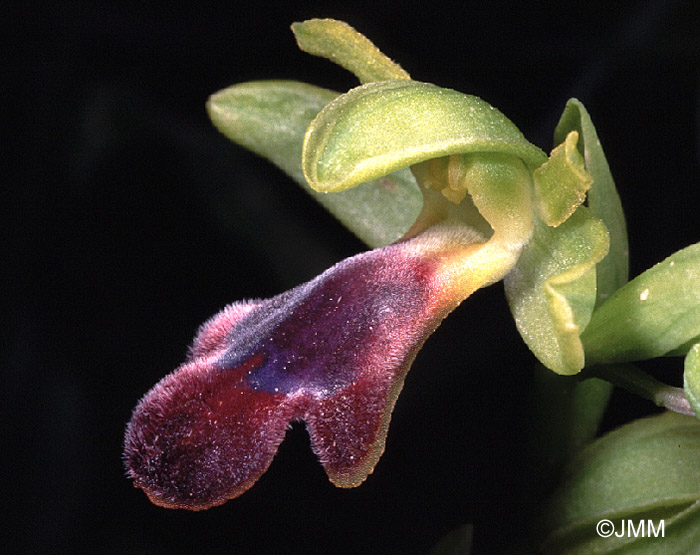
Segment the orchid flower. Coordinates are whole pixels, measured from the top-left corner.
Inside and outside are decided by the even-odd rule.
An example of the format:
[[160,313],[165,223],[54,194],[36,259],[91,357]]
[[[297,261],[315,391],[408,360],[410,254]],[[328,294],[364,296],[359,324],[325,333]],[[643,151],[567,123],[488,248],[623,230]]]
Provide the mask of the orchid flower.
[[581,104],[572,100],[558,129],[560,137],[550,157],[526,140],[516,126],[499,111],[475,97],[415,80],[352,28],[334,20],[313,20],[292,26],[301,48],[339,63],[357,75],[363,85],[342,94],[295,82],[256,82],[233,86],[212,96],[207,107],[214,123],[227,137],[273,160],[374,248],[342,261],[307,283],[269,299],[233,303],[200,327],[186,362],[149,391],[137,405],[126,431],[125,462],[131,478],[156,504],[171,508],[206,509],[242,494],[268,469],[291,421],[305,422],[313,449],[334,485],[356,487],[371,473],[383,452],[391,414],[407,373],[422,344],[446,316],[475,290],[506,278],[506,290],[515,321],[526,343],[545,366],[560,374],[575,374],[584,367],[584,352],[580,337],[598,301],[615,288],[600,277],[623,271],[614,241],[610,247],[608,228],[625,230],[614,189],[590,175],[586,160],[595,155],[597,139]]

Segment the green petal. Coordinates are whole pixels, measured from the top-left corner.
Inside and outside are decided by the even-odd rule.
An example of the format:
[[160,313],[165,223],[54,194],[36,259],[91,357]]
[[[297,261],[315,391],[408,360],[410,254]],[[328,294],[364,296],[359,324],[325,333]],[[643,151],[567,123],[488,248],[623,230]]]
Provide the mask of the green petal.
[[[607,553],[624,548],[620,553],[694,553],[700,540],[700,464],[700,423],[694,418],[673,413],[665,414],[636,421],[606,435],[581,451],[569,464],[561,485],[548,506],[546,527],[551,531],[543,546],[544,553]],[[665,538],[601,537],[596,533],[596,523],[602,519],[610,519],[621,532],[621,521],[632,520],[636,526],[640,520],[652,520],[657,527],[662,518],[665,522]]]
[[649,269],[617,291],[595,311],[590,323],[582,335],[587,361],[591,363],[622,362],[647,359],[665,355],[672,351],[679,355],[679,347],[684,345],[690,348],[690,341],[700,336],[700,242],[681,250]]
[[338,93],[303,83],[288,81],[262,81],[238,84],[218,92],[211,96],[207,104],[208,113],[215,126],[228,138],[268,159],[289,175],[354,233],[372,247],[382,246],[393,242],[403,235],[415,220],[422,206],[422,196],[410,171],[404,170],[346,192],[335,195],[320,194],[309,188],[301,169],[301,153],[304,134],[309,124],[324,106],[336,97]]
[[323,192],[339,192],[424,160],[459,153],[494,152],[520,157],[532,170],[546,161],[546,154],[525,139],[515,125],[496,109],[478,98],[430,84],[411,81],[397,80],[365,84],[339,97],[325,107],[310,125],[304,141],[302,166],[306,178],[313,189]]
[[685,359],[684,370],[684,389],[686,397],[696,415],[700,418],[700,343],[696,343],[689,351]]
[[596,297],[595,266],[608,252],[608,235],[604,224],[584,207],[580,207],[572,216],[557,228],[551,228],[538,221],[533,237],[524,250],[514,269],[505,279],[506,293],[517,327],[526,343],[542,364],[559,374],[571,375],[580,371],[584,365],[584,352],[579,336],[590,320]]
[[536,206],[540,217],[548,226],[558,226],[566,220],[586,198],[586,192],[590,187],[593,181],[592,177],[585,171],[583,158],[576,147],[579,132],[571,131],[564,142],[553,149],[548,161],[539,168],[534,171],[533,175]]
[[291,24],[299,49],[311,54],[327,58],[356,75],[362,83],[400,79],[410,79],[409,75],[398,65],[381,52],[371,41],[344,22],[331,19],[313,19],[298,23]]
[[562,144],[571,131],[577,131],[580,136],[578,147],[584,157],[585,169],[593,177],[593,184],[587,195],[588,206],[594,215],[602,219],[610,233],[610,249],[608,254],[597,266],[597,305],[605,300],[617,289],[628,281],[628,244],[625,220],[621,203],[611,173],[595,128],[588,113],[582,103],[576,99],[569,99],[554,134],[554,144]]

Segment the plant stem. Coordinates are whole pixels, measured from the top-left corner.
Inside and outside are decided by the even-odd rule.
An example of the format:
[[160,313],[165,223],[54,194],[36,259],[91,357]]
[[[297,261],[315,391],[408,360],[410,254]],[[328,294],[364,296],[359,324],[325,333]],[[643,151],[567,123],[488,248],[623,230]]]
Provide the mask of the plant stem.
[[585,372],[590,375],[603,379],[630,392],[654,402],[656,405],[684,415],[696,416],[685,396],[683,389],[662,383],[643,371],[631,364],[608,364],[588,368]]

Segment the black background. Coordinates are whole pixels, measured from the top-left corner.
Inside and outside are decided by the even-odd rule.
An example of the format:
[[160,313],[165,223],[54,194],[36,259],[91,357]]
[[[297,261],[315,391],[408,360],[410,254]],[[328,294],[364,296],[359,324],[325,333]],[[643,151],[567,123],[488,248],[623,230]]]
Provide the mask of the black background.
[[[196,326],[227,303],[243,298],[271,296],[309,279],[337,261],[365,248],[278,170],[225,140],[209,123],[203,106],[208,94],[238,81],[267,78],[292,78],[343,91],[355,85],[354,78],[330,63],[298,52],[288,24],[311,17],[333,17],[350,22],[417,78],[480,96],[508,115],[532,142],[549,151],[554,126],[568,96],[578,96],[592,113],[629,218],[632,275],[700,238],[700,38],[697,2],[657,1],[622,2],[501,2],[407,3],[291,2],[287,4],[224,2],[167,5],[157,2],[23,4],[4,15],[10,26],[4,56],[12,75],[6,83],[3,212],[4,331],[1,344],[5,481],[5,551],[32,553],[424,553],[446,532],[466,522],[474,522],[477,552],[498,552],[521,533],[517,511],[527,507],[527,468],[522,468],[523,404],[533,360],[514,329],[500,285],[478,292],[445,322],[419,355],[394,413],[385,454],[364,486],[348,491],[331,486],[310,450],[303,426],[293,427],[267,474],[244,496],[204,513],[155,508],[125,477],[121,459],[122,431],[139,396],[181,362]],[[653,410],[649,404],[616,392],[604,429]],[[680,383],[679,361],[649,366],[668,382]]]

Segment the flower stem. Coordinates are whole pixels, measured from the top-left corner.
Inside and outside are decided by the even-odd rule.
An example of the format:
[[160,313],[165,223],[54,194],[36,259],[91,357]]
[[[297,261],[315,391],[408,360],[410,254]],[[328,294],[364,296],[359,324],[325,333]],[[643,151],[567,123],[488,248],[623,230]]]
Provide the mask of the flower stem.
[[586,371],[589,375],[603,379],[630,392],[654,402],[656,405],[684,415],[696,416],[685,396],[683,389],[662,383],[643,371],[631,364],[609,364],[589,367]]

